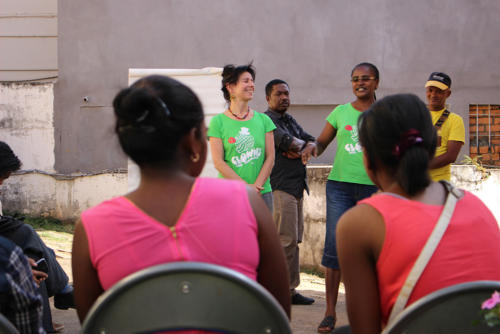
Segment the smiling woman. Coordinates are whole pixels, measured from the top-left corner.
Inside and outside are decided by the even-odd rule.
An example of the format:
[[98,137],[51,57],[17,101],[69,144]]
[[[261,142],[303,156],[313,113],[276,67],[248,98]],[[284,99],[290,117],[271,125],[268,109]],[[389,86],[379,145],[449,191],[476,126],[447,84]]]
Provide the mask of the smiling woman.
[[356,98],[353,102],[341,105],[334,109],[327,118],[325,126],[317,141],[317,145],[306,148],[303,154],[307,157],[311,155],[317,156],[322,153],[335,137],[337,137],[337,151],[333,167],[328,177],[326,190],[327,204],[326,216],[327,220],[324,252],[321,264],[326,267],[326,301],[327,307],[324,318],[317,329],[321,333],[329,333],[335,327],[336,317],[335,309],[336,305],[340,280],[340,270],[336,247],[336,228],[337,222],[344,212],[354,206],[356,202],[373,194],[377,189],[369,178],[363,165],[362,150],[359,140],[357,122],[360,115],[372,105],[376,99],[375,93],[379,83],[379,73],[377,67],[370,63],[362,63],[355,66],[351,73],[351,81],[353,93]]
[[239,66],[227,65],[223,68],[222,91],[229,107],[222,113],[216,116],[211,120],[208,133],[212,155],[215,167],[219,172],[220,177],[231,179],[241,180],[251,185],[262,197],[272,212],[272,195],[269,177],[275,161],[273,129],[277,128],[267,115],[251,110],[247,103],[253,98],[254,90],[255,70],[252,64]]

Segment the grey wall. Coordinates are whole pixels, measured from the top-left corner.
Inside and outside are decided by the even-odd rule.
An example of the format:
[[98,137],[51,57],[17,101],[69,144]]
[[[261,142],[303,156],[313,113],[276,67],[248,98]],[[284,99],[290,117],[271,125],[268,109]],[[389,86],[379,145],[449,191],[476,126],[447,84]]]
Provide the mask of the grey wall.
[[[438,70],[449,73],[453,79],[452,94],[449,103],[452,110],[464,116],[468,114],[468,103],[500,104],[499,84],[500,74],[500,2],[493,0],[428,0],[416,1],[394,0],[364,1],[354,0],[274,1],[260,0],[248,1],[226,0],[151,0],[145,1],[123,0],[90,0],[85,2],[58,1],[59,54],[59,80],[55,88],[56,170],[64,173],[122,168],[126,166],[126,160],[120,152],[113,135],[111,101],[117,90],[126,86],[128,68],[195,68],[253,61],[257,69],[257,93],[251,106],[259,110],[265,109],[264,84],[276,76],[288,81],[293,90],[293,103],[302,106],[333,105],[353,100],[348,76],[354,64],[364,61],[374,62],[382,72],[378,96],[399,92],[413,92],[424,98],[423,86],[430,72]],[[316,136],[321,130],[322,126],[308,130]],[[83,103],[83,96],[89,96],[89,103]],[[462,153],[468,153],[467,140]]]

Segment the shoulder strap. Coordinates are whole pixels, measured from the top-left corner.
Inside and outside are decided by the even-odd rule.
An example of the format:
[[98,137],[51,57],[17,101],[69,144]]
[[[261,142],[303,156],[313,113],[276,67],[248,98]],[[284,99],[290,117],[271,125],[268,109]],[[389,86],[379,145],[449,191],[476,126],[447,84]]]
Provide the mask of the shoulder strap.
[[443,124],[447,119],[450,113],[446,108],[438,120],[435,125],[435,127],[438,131],[442,126]]
[[446,181],[440,181],[446,188],[448,192],[447,198],[442,212],[437,223],[434,228],[430,236],[417,259],[408,276],[404,284],[392,309],[386,328],[393,322],[395,317],[404,309],[414,287],[438,245],[452,217],[457,200],[463,196],[463,193]]

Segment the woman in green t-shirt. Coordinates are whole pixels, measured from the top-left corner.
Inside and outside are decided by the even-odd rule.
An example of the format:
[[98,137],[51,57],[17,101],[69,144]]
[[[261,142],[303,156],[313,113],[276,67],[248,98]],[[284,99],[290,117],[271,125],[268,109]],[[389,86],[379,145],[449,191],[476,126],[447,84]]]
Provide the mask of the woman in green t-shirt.
[[224,112],[213,117],[210,123],[208,133],[214,166],[219,172],[219,176],[224,178],[242,180],[249,184],[259,192],[269,208],[272,212],[272,195],[269,177],[274,164],[275,153],[273,131],[276,127],[272,121],[267,115],[251,110],[247,103],[253,98],[254,90],[255,70],[252,64],[239,66],[227,65],[223,68],[222,79],[222,90],[225,99],[228,103],[228,107]]
[[335,309],[340,281],[340,268],[337,255],[336,242],[336,228],[337,222],[344,212],[355,205],[359,200],[371,196],[377,189],[367,175],[363,163],[362,150],[358,137],[357,121],[362,112],[368,109],[376,100],[375,92],[379,83],[379,73],[377,67],[370,63],[362,63],[355,66],[351,74],[351,80],[353,92],[356,98],[353,102],[337,106],[327,117],[325,126],[317,141],[315,146],[311,146],[304,151],[303,158],[306,162],[311,155],[320,155],[334,138],[337,137],[337,150],[332,169],[328,177],[326,189],[327,208],[326,217],[327,221],[324,252],[321,264],[326,267],[325,285],[326,289],[326,302],[327,306],[324,318],[317,329],[319,333],[329,333],[335,327],[336,317]]

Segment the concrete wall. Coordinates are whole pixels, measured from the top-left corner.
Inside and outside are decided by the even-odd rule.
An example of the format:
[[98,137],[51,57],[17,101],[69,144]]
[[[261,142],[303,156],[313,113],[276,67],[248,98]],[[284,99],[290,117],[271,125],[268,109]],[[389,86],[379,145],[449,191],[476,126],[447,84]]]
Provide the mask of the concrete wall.
[[[321,260],[323,252],[326,227],[326,193],[325,191],[327,178],[331,168],[328,164],[321,166],[308,166],[307,172],[309,177],[310,195],[304,197],[304,218],[305,222],[303,242],[300,246],[300,263],[303,268],[313,268],[317,270],[325,270],[321,265]],[[489,209],[495,217],[500,227],[500,196],[498,196],[498,189],[500,189],[500,169],[489,169],[487,178],[473,166],[469,165],[452,165],[452,177],[451,182],[460,188],[470,191],[480,198]]]
[[[111,102],[117,90],[127,86],[128,68],[189,68],[220,67],[228,63],[240,64],[253,60],[257,69],[256,94],[251,106],[259,110],[265,110],[264,86],[271,78],[280,77],[290,83],[294,104],[302,106],[329,106],[353,100],[349,76],[352,66],[362,61],[371,61],[379,67],[381,75],[378,97],[397,92],[413,92],[424,98],[423,86],[430,72],[437,70],[448,72],[453,80],[452,95],[448,103],[453,111],[466,117],[469,103],[499,104],[500,42],[500,2],[493,0],[434,0],[412,1],[389,0],[371,1],[329,0],[300,1],[168,0],[135,1],[131,0],[91,0],[84,2],[58,1],[59,44],[59,79],[55,91],[55,169],[63,174],[78,170],[93,171],[126,167],[126,159],[118,153],[116,141],[104,131],[112,125]],[[310,118],[323,119],[324,114],[312,110]],[[316,125],[311,133],[316,136],[322,129]],[[90,103],[83,105],[83,96],[90,96]],[[468,154],[468,142],[461,151]],[[81,150],[83,144],[93,149]]]
[[0,43],[2,52],[0,54],[0,81],[13,81],[36,80],[57,76],[57,0],[1,0],[0,5]]
[[54,171],[54,137],[53,114],[53,82],[47,82],[43,83],[0,83],[0,139],[8,144],[19,157],[23,163],[23,169],[28,170],[39,170],[50,173]]
[[59,174],[54,169],[54,160],[53,90],[54,82],[43,83],[18,83],[0,84],[0,140],[8,143],[12,149],[23,163],[21,170],[5,181],[1,188],[0,197],[4,211],[17,212],[33,215],[46,215],[61,219],[77,220],[81,211],[106,199],[125,193],[127,189],[127,177],[126,170],[104,171],[97,173],[84,173],[76,172],[69,174]]
[[21,172],[20,174],[16,174],[7,179],[2,186],[1,198],[4,212],[15,212],[35,216],[48,216],[64,220],[74,221],[78,219],[82,211],[103,201],[127,192],[127,173],[109,173],[94,175],[74,175],[70,177],[58,174],[47,174],[36,172]]

